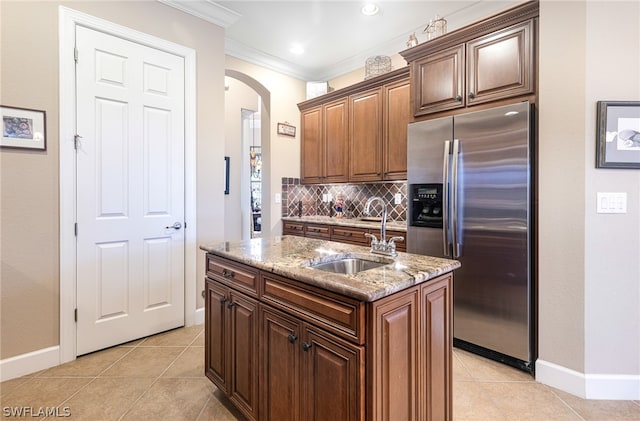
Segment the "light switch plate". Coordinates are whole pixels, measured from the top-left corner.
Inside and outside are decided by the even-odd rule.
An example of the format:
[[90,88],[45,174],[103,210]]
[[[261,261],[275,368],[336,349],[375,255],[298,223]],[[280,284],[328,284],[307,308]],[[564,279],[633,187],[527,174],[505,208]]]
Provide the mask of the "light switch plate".
[[397,205],[401,204],[402,196],[401,198],[401,193],[396,193],[394,199],[394,204]]
[[274,200],[276,204],[280,204],[281,202],[281,193],[275,193],[275,195]]
[[597,213],[627,213],[627,192],[597,192]]

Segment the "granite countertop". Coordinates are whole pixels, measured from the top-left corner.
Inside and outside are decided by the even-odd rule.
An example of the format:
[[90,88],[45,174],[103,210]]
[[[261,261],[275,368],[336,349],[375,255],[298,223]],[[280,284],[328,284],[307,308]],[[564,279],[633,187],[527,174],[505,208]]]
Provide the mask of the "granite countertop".
[[[460,262],[453,260],[400,252],[396,258],[373,254],[365,247],[295,236],[282,236],[269,239],[255,239],[238,242],[227,242],[199,246],[206,252],[253,266],[259,269],[295,279],[301,282],[364,301],[371,302],[429,280],[460,267]],[[310,265],[333,260],[342,257],[359,257],[369,260],[389,262],[387,265],[353,274],[346,275],[333,273],[311,268]]]
[[[380,229],[381,222],[379,217],[377,221],[366,221],[361,218],[340,218],[324,216],[304,216],[302,217],[290,216],[280,218],[284,221],[308,223],[314,223],[332,225],[336,225],[372,229]],[[407,229],[406,222],[387,221],[385,229],[390,230],[406,232]]]

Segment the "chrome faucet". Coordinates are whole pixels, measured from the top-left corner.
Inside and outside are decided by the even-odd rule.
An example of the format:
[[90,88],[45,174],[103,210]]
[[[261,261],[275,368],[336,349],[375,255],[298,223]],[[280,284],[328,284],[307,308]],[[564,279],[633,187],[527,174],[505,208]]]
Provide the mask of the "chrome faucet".
[[378,201],[381,203],[383,211],[382,213],[380,233],[380,239],[378,240],[375,235],[367,233],[364,236],[371,238],[371,252],[374,253],[393,256],[397,256],[395,241],[404,241],[404,237],[392,237],[387,243],[386,238],[386,229],[387,209],[387,205],[381,197],[374,196],[368,199],[365,205],[365,209],[364,211],[366,215],[370,215],[370,209],[373,202]]

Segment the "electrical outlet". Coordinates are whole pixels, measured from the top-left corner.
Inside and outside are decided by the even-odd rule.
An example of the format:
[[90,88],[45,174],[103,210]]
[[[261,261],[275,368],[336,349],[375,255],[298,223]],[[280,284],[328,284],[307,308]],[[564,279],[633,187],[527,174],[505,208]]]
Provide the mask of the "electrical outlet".
[[401,204],[402,199],[401,194],[402,193],[396,193],[394,199],[394,204],[397,205]]
[[275,195],[274,200],[276,204],[280,204],[281,202],[281,193],[275,193]]
[[328,196],[327,194],[323,194],[322,197],[322,202],[324,203],[328,202]]

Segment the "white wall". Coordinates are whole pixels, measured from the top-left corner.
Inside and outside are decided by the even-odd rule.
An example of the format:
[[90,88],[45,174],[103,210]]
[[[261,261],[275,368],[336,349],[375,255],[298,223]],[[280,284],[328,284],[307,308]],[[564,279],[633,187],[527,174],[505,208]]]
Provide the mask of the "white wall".
[[[591,1],[587,2],[542,1],[540,11],[540,27],[539,206],[539,359],[536,366],[538,380],[583,397],[607,399],[640,399],[640,170],[595,169],[596,104],[598,100],[640,100],[640,35],[638,27],[640,20],[640,2]],[[628,213],[621,215],[596,214],[596,195],[598,191],[628,192]]]
[[[270,92],[270,108],[262,110],[263,115],[270,115],[270,127],[264,127],[262,139],[263,163],[263,211],[262,230],[267,235],[280,235],[282,230],[281,219],[281,203],[275,203],[275,193],[281,193],[281,177],[299,177],[300,169],[300,114],[296,104],[305,100],[306,92],[306,82],[248,63],[227,55],[226,62],[226,69],[231,69],[246,74],[260,83]],[[297,128],[295,138],[277,134],[277,122],[288,122]],[[268,202],[270,207],[270,212],[265,215],[264,208]]]

